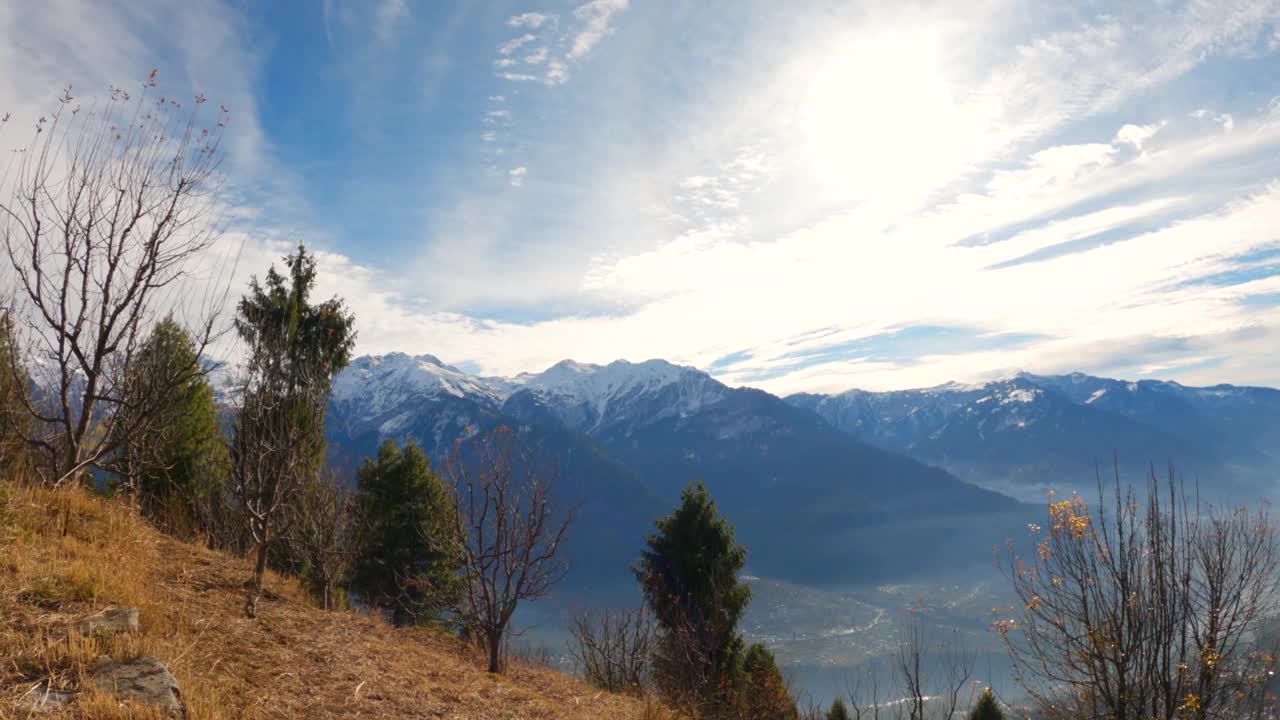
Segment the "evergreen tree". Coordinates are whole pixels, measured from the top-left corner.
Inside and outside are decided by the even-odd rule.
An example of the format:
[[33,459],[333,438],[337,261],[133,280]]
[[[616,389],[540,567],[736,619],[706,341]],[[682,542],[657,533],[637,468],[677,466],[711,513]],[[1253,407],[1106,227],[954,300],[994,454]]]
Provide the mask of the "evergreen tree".
[[255,276],[236,310],[235,329],[248,349],[232,447],[232,490],[238,500],[248,536],[257,548],[252,590],[245,609],[250,618],[256,616],[257,600],[261,597],[268,555],[306,484],[320,472],[324,461],[324,420],[333,377],[348,364],[355,339],[354,318],[339,296],[315,305],[310,300],[316,277],[316,260],[300,245],[296,255],[285,256],[286,276],[270,268],[262,284]]
[[842,698],[836,697],[833,701],[826,715],[826,720],[850,720],[850,715]]
[[24,388],[30,381],[17,350],[17,344],[13,335],[12,319],[8,312],[0,313],[0,473],[7,475],[18,473],[25,469],[28,455],[26,436],[32,424],[31,416],[22,401]]
[[659,685],[672,701],[729,706],[741,678],[744,646],[735,626],[750,597],[750,588],[736,579],[746,560],[746,549],[735,542],[733,529],[719,513],[705,486],[699,481],[684,489],[680,506],[669,515],[656,521],[656,532],[647,537],[647,547],[634,571],[662,632],[655,664],[655,676]]
[[742,665],[742,685],[740,699],[746,717],[756,720],[795,720],[798,715],[795,702],[791,696],[786,680],[777,666],[775,656],[761,644],[755,642],[746,650]]
[[136,354],[126,382],[133,384],[156,383],[156,391],[165,393],[164,412],[153,420],[149,428],[129,419],[129,407],[122,407],[124,421],[116,424],[120,432],[128,434],[120,442],[122,461],[118,465],[128,476],[128,483],[144,513],[170,531],[189,533],[200,528],[202,517],[212,506],[221,504],[222,479],[228,469],[227,447],[218,420],[213,388],[199,371],[196,345],[183,328],[170,317],[157,324]]
[[969,720],[1004,720],[1005,716],[994,696],[990,689],[986,689],[975,704],[969,715]]
[[386,439],[375,460],[366,460],[358,472],[357,516],[359,520],[359,549],[351,586],[378,607],[390,607],[396,625],[433,618],[458,598],[461,587],[459,575],[460,561],[450,534],[456,530],[456,510],[451,496],[432,470],[424,453],[411,441],[401,450],[392,439]]
[[262,285],[253,277],[249,293],[239,301],[235,325],[237,332],[254,353],[249,364],[258,371],[253,392],[285,398],[286,402],[271,404],[293,414],[293,422],[304,425],[308,433],[319,438],[312,446],[316,468],[323,462],[324,412],[314,413],[311,407],[288,401],[296,397],[307,405],[313,400],[327,401],[332,379],[349,363],[355,339],[354,318],[338,296],[314,306],[310,298],[316,279],[316,260],[299,244],[297,255],[285,256],[287,278],[270,267]]

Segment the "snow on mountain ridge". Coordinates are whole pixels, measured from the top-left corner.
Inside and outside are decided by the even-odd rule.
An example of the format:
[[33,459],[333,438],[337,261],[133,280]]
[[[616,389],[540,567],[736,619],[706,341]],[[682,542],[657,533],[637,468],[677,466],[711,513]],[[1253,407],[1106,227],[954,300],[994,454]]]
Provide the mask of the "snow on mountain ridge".
[[663,360],[654,359],[638,363],[619,360],[603,366],[564,360],[541,373],[524,373],[510,380],[514,392],[525,390],[549,405],[567,413],[561,417],[584,430],[594,430],[607,422],[619,420],[627,416],[637,403],[662,394],[671,405],[656,412],[651,408],[643,412],[652,420],[671,413],[684,415],[723,398],[728,391],[722,384],[696,368],[675,365]]
[[509,392],[508,384],[502,379],[477,377],[442,362],[433,355],[410,356],[403,353],[393,353],[381,356],[363,356],[356,359],[334,379],[331,398],[337,402],[359,402],[366,406],[366,413],[373,415],[388,410],[396,404],[416,395],[429,395],[440,392],[458,397],[479,397],[491,402],[500,402]]
[[410,356],[401,352],[379,356],[363,356],[355,360],[334,380],[333,399],[337,402],[358,402],[364,405],[364,414],[372,416],[385,412],[416,396],[431,396],[440,393],[479,400],[496,408],[517,392],[528,391],[547,402],[588,408],[599,421],[617,403],[642,397],[674,387],[682,411],[694,410],[723,396],[727,389],[702,371],[656,359],[635,363],[619,360],[604,366],[564,360],[539,373],[523,373],[511,378],[476,376],[444,363],[432,355]]

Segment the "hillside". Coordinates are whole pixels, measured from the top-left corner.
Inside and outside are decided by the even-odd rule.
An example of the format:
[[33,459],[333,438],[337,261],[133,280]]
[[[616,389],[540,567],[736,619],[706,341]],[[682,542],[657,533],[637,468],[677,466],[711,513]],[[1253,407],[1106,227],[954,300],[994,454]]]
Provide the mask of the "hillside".
[[[515,661],[505,676],[488,675],[477,656],[453,638],[424,629],[402,630],[352,612],[325,612],[315,608],[292,580],[272,575],[256,621],[245,619],[243,581],[250,575],[247,561],[164,536],[117,505],[74,489],[55,492],[0,484],[0,716],[14,717],[18,700],[47,678],[55,689],[79,689],[92,662],[104,653],[117,660],[147,656],[159,658],[176,677],[188,718],[566,718],[658,718],[666,715],[644,701],[598,691],[560,673]],[[89,639],[69,629],[76,620],[109,605],[139,608],[139,633]],[[45,717],[113,718],[151,717],[143,711],[121,707],[116,698],[89,690]]]

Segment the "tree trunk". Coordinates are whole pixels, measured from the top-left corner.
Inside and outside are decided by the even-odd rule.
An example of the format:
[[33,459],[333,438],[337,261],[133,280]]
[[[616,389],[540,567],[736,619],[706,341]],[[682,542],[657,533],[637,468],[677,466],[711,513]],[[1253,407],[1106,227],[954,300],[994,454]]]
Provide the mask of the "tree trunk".
[[265,539],[258,546],[253,583],[253,590],[246,607],[246,614],[251,618],[256,618],[257,604],[263,593],[265,573],[268,549],[268,544]]
[[486,633],[489,658],[489,663],[488,672],[493,673],[501,673],[500,653],[502,634],[501,630],[495,630]]

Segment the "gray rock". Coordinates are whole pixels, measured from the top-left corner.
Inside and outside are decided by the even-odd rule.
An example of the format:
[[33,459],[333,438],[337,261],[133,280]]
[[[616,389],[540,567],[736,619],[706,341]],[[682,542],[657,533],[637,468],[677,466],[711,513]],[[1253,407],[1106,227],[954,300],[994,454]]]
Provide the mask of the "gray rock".
[[91,672],[90,680],[99,690],[153,705],[167,711],[172,717],[183,718],[184,714],[176,679],[159,659],[147,657],[128,661],[99,663]]
[[139,628],[139,612],[137,608],[129,607],[114,607],[108,608],[80,620],[76,624],[77,630],[86,635],[100,635],[109,636],[121,633],[136,633]]
[[52,712],[56,710],[74,697],[72,693],[51,688],[46,680],[30,690],[17,701],[19,711],[28,715]]

